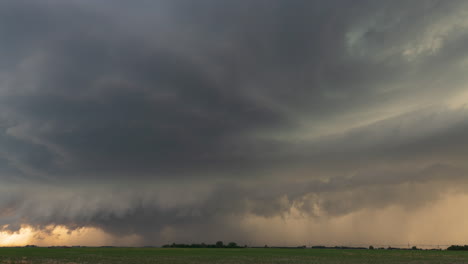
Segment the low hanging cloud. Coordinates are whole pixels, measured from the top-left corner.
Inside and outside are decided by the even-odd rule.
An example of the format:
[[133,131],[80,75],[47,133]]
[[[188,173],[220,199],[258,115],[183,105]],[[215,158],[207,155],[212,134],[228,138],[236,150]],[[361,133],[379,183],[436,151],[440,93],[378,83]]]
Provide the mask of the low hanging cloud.
[[[466,85],[468,24],[465,20],[468,7],[463,1],[394,1],[385,4],[368,1],[257,1],[249,2],[204,0],[200,1],[74,1],[64,2],[51,0],[34,3],[26,1],[5,1],[0,4],[0,51],[3,55],[0,65],[0,222],[6,232],[16,232],[27,226],[42,232],[51,226],[62,226],[71,230],[95,228],[114,236],[139,237],[138,243],[157,244],[179,240],[197,242],[224,239],[260,243],[284,242],[251,228],[263,222],[272,229],[308,220],[314,227],[310,232],[335,227],[332,223],[365,217],[385,211],[390,215],[399,208],[408,214],[465,193],[467,183],[468,115]],[[343,233],[334,235],[334,241],[350,243],[363,240]],[[418,233],[414,240],[428,240],[427,236]],[[303,243],[299,235],[287,243]]]

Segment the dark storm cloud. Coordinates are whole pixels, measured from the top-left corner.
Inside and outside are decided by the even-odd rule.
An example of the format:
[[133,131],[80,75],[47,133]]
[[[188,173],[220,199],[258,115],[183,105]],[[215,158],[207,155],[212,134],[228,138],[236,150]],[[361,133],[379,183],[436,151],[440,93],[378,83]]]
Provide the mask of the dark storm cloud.
[[454,98],[462,98],[466,83],[468,23],[463,20],[468,7],[462,1],[394,1],[384,4],[371,1],[179,1],[125,2],[60,1],[5,1],[0,4],[0,48],[0,178],[2,182],[0,223],[14,230],[24,223],[40,228],[52,224],[71,227],[94,226],[116,234],[139,234],[149,241],[163,242],[157,236],[169,227],[178,228],[187,234],[200,235],[215,239],[217,233],[241,239],[249,236],[240,230],[237,222],[249,215],[270,217],[286,215],[293,207],[312,217],[345,215],[365,208],[377,209],[396,204],[419,207],[466,183],[468,112],[463,104],[452,105]]

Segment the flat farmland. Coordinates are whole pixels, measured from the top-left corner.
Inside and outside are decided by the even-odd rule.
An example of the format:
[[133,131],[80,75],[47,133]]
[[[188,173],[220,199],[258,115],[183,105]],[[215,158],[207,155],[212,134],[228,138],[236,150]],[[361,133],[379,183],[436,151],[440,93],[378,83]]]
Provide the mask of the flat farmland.
[[427,264],[432,263],[443,264],[468,263],[468,252],[462,251],[438,251],[406,250],[352,250],[330,249],[285,249],[263,248],[221,249],[190,249],[136,248],[0,248],[0,263],[15,264],[106,264],[114,263],[119,264],[143,264],[147,263],[166,264],[207,264],[214,263],[237,264],[251,264],[322,263],[326,264],[347,263],[359,264],[372,263],[396,263]]

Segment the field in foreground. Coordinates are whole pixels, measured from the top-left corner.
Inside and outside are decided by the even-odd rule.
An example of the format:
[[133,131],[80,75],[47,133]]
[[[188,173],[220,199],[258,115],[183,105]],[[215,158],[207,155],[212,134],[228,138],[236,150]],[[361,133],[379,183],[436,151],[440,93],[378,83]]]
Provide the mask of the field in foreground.
[[357,263],[361,264],[370,263],[405,263],[420,264],[434,263],[443,264],[468,263],[468,252],[452,251],[416,251],[394,250],[346,250],[324,249],[265,249],[261,248],[231,249],[171,249],[149,248],[69,248],[65,249],[55,248],[0,248],[0,263],[37,264],[104,264],[112,263],[121,264],[143,264],[147,263],[168,264],[205,264],[216,263],[237,264],[244,263],[248,264],[299,263],[303,264],[308,263]]

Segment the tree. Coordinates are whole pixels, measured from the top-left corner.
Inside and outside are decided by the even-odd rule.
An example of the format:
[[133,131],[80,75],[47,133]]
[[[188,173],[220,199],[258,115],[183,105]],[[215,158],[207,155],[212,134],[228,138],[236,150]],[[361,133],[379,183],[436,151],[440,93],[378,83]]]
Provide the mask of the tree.
[[371,245],[370,247],[369,245],[369,249],[372,250],[375,248]]
[[216,245],[217,248],[221,248],[225,246],[224,245],[222,241],[217,241],[215,245]]
[[227,244],[229,245],[227,247],[231,248],[235,248],[238,247],[236,243],[235,242],[231,242]]

